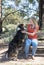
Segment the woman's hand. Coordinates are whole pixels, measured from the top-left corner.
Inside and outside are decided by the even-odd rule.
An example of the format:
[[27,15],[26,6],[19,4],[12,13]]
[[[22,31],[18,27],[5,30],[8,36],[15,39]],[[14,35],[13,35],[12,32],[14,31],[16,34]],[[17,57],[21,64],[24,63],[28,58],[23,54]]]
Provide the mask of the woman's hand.
[[26,34],[33,36],[35,35],[35,32],[32,33],[26,32]]
[[26,33],[26,31],[21,31],[22,33]]
[[29,35],[33,35],[32,36],[36,34],[35,32],[31,33],[24,31],[22,31],[20,32],[25,33]]
[[33,36],[37,33],[34,32],[30,34],[32,35]]

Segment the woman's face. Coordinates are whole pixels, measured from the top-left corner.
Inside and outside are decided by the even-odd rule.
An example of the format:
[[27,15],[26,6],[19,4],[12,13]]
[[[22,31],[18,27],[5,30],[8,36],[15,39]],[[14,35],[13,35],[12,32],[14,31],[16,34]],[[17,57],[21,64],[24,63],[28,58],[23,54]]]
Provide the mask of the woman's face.
[[30,24],[34,25],[34,24],[31,18],[30,20]]

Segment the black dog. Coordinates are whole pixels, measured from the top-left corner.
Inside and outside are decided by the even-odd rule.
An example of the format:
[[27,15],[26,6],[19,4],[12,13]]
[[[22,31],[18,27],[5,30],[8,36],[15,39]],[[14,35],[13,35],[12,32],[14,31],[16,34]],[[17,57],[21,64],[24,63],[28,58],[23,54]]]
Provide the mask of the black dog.
[[[23,24],[19,24],[17,28],[17,33],[16,34],[12,40],[9,44],[9,47],[7,53],[8,53],[8,57],[17,56],[18,53],[17,52],[20,46],[21,47],[22,47],[25,39],[25,34],[21,32],[24,30],[25,30]],[[17,51],[16,52],[16,50],[17,50]]]

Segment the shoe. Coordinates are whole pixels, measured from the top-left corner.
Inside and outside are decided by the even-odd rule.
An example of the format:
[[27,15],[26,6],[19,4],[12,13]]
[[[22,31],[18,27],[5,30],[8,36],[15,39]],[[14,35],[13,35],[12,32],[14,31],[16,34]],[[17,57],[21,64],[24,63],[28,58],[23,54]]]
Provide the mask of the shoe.
[[32,59],[35,60],[35,58],[36,57],[32,56]]
[[28,59],[28,55],[25,55],[25,59]]

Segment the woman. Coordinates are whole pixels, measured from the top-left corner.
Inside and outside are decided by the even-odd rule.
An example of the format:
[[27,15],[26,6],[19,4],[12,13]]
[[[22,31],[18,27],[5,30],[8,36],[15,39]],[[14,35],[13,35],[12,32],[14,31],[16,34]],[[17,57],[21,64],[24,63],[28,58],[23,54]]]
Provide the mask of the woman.
[[32,44],[32,58],[33,60],[37,49],[38,44],[37,35],[37,34],[39,27],[37,23],[35,18],[33,16],[30,20],[30,21],[27,28],[27,32],[24,31],[22,32],[28,34],[28,39],[26,39],[25,52],[26,58],[28,58],[29,50],[30,45]]

